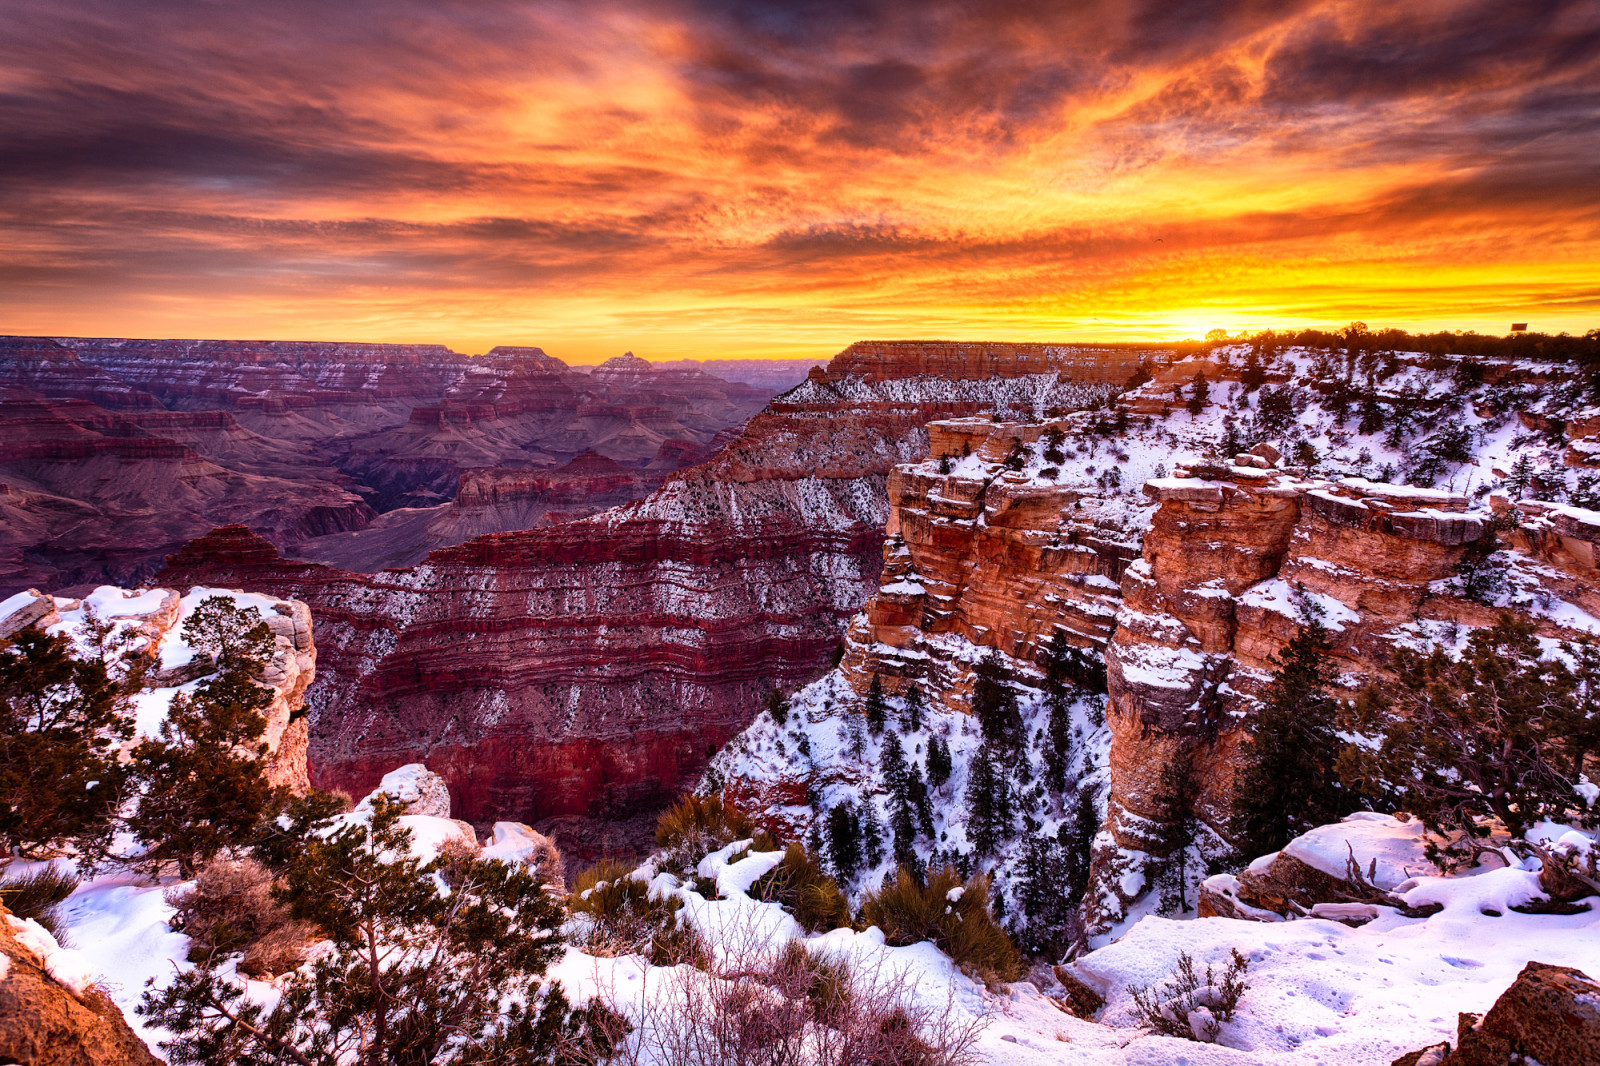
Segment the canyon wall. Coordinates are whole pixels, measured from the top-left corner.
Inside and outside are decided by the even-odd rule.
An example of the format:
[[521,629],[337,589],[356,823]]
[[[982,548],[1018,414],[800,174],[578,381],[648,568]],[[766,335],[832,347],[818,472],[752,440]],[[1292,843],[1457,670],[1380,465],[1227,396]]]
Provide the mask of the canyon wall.
[[639,502],[553,527],[493,534],[434,552],[418,566],[366,576],[286,559],[246,529],[219,530],[174,555],[162,580],[234,583],[306,600],[316,617],[323,663],[311,695],[313,781],[364,793],[391,766],[421,760],[447,778],[457,810],[473,821],[541,820],[562,833],[563,847],[594,854],[647,824],[656,808],[698,778],[711,752],[746,724],[774,686],[793,687],[825,670],[843,624],[877,586],[888,510],[885,480],[892,466],[925,453],[927,422],[996,407],[1070,408],[1102,401],[1105,389],[1023,363],[998,364],[999,376],[921,377],[890,348],[869,376],[853,349],[840,357],[857,370],[819,370],[750,421],[744,432],[708,463],[680,472]]
[[[1507,609],[1534,616],[1546,637],[1572,639],[1600,629],[1600,580],[1595,571],[1600,513],[1577,506],[1489,496],[1521,461],[1534,471],[1526,489],[1584,496],[1562,453],[1587,422],[1562,416],[1581,409],[1582,376],[1563,369],[1482,364],[1483,380],[1463,387],[1458,361],[1401,355],[1374,393],[1385,416],[1415,420],[1354,430],[1355,410],[1336,412],[1337,371],[1326,354],[1295,351],[1253,362],[1246,349],[1156,366],[1152,382],[1119,397],[1114,408],[1034,421],[956,418],[928,425],[929,458],[893,469],[882,582],[849,627],[840,669],[795,695],[787,727],[762,718],[717,762],[726,797],[777,831],[798,836],[834,802],[885,794],[877,766],[839,754],[830,733],[846,734],[876,678],[893,705],[914,681],[932,714],[969,713],[976,665],[991,654],[1010,678],[1030,731],[1041,726],[1042,651],[1057,633],[1107,665],[1104,717],[1076,718],[1075,773],[1065,795],[1031,798],[1026,808],[1047,840],[1072,817],[1082,787],[1104,805],[1085,909],[1089,932],[1110,932],[1145,892],[1144,868],[1159,840],[1158,782],[1174,760],[1191,767],[1214,852],[1225,850],[1235,756],[1278,652],[1314,612],[1331,633],[1333,663],[1346,691],[1383,674],[1396,646],[1457,642]],[[1487,531],[1493,510],[1518,513],[1502,556],[1508,589],[1491,605],[1464,598],[1456,567],[1467,547]],[[956,755],[955,775],[935,799],[940,835],[922,848],[923,861],[945,861],[965,834],[967,725],[946,719],[937,724]],[[1013,841],[985,858],[1002,886],[1018,879],[1026,850]],[[1271,416],[1277,442],[1224,458],[1221,445],[1234,436],[1260,439],[1258,420]],[[1373,480],[1385,470],[1447,486],[1396,485]],[[1039,752],[1030,751],[1015,787],[1038,781]],[[1197,372],[1209,379],[1209,398],[1186,411]],[[1460,445],[1445,463],[1434,459],[1444,429]],[[1286,451],[1316,462],[1317,476],[1285,458]],[[906,734],[907,758],[922,738]]]

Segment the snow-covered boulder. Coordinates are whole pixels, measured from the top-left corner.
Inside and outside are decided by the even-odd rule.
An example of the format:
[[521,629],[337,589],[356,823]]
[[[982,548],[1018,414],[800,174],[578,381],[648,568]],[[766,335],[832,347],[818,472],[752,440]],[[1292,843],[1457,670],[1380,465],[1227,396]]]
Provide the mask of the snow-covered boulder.
[[558,893],[565,890],[563,857],[551,839],[522,823],[502,821],[494,823],[492,840],[483,847],[482,858],[512,863],[520,862],[539,875],[547,886]]
[[377,789],[364,798],[356,808],[357,812],[370,811],[378,795],[383,794],[405,806],[407,814],[428,816],[449,819],[451,812],[451,803],[447,785],[441,776],[429,770],[421,762],[405,765],[384,775]]
[[55,605],[53,599],[31,588],[0,601],[0,638],[8,637],[32,625],[39,623],[55,613]]
[[1360,920],[1373,916],[1364,912],[1343,913],[1325,909],[1330,905],[1336,906],[1361,893],[1349,877],[1349,863],[1353,859],[1363,879],[1380,890],[1391,891],[1413,877],[1434,869],[1426,856],[1425,830],[1419,821],[1370,812],[1358,812],[1337,823],[1317,827],[1289,842],[1281,852],[1258,859],[1239,875],[1219,874],[1207,879],[1201,886],[1200,910],[1203,915],[1267,921],[1303,914],[1323,904],[1320,915],[1343,920]]

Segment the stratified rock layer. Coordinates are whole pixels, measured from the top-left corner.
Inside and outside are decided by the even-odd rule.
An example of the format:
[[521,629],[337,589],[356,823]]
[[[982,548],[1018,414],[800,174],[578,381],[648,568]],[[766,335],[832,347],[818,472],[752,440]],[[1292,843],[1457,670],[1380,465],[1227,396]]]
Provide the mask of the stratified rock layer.
[[[1237,465],[1198,467],[1147,483],[1144,492],[1161,504],[1144,539],[1142,557],[1122,577],[1123,606],[1107,653],[1112,790],[1104,846],[1098,851],[1090,915],[1102,928],[1119,917],[1133,898],[1125,886],[1153,840],[1162,771],[1175,760],[1187,761],[1198,790],[1201,819],[1226,839],[1237,751],[1248,732],[1256,697],[1270,679],[1276,654],[1314,615],[1329,630],[1331,663],[1345,686],[1385,674],[1397,643],[1429,643],[1447,630],[1493,624],[1495,610],[1453,594],[1450,581],[1467,546],[1486,532],[1488,515],[1466,513],[1467,498],[1444,491],[1383,484],[1352,478],[1324,483],[1274,469]],[[1539,581],[1547,592],[1569,591],[1576,603],[1592,602],[1597,573],[1563,546],[1551,520]],[[1556,617],[1536,616],[1542,635],[1563,640],[1584,636]]]
[[[314,715],[311,756],[313,781],[362,794],[395,764],[422,760],[448,780],[457,812],[474,821],[564,819],[613,821],[653,810],[695,779],[716,747],[747,723],[774,685],[790,687],[819,673],[838,643],[838,627],[877,588],[887,509],[884,481],[892,466],[925,453],[927,422],[990,408],[1072,408],[1101,397],[1104,391],[1022,357],[992,360],[982,377],[926,378],[891,347],[868,358],[852,348],[838,358],[851,369],[819,371],[759,414],[713,461],[680,473],[640,502],[555,527],[489,535],[433,553],[419,566],[367,576],[287,560],[243,529],[218,530],[172,558],[165,579],[236,583],[306,600],[316,616],[321,654],[318,682],[308,699]],[[583,854],[585,825],[563,821],[563,848]]]

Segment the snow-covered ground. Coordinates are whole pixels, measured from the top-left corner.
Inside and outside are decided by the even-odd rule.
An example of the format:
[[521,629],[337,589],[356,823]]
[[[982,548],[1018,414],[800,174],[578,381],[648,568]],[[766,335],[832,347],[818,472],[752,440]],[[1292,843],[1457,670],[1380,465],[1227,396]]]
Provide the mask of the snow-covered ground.
[[[920,1009],[958,1024],[978,1021],[977,1057],[987,1063],[1129,1066],[1163,1063],[1375,1066],[1454,1033],[1457,1011],[1485,1011],[1529,960],[1600,971],[1600,909],[1566,916],[1520,914],[1510,908],[1539,897],[1537,874],[1520,863],[1504,867],[1492,860],[1462,876],[1439,877],[1425,864],[1418,825],[1379,815],[1359,815],[1338,826],[1323,827],[1289,846],[1291,855],[1333,873],[1343,871],[1347,844],[1364,869],[1376,858],[1376,881],[1414,906],[1434,902],[1444,907],[1426,918],[1406,918],[1386,907],[1360,929],[1316,918],[1270,923],[1214,918],[1181,921],[1145,916],[1116,942],[1077,960],[1076,974],[1107,997],[1099,1022],[1074,1018],[1031,983],[1019,982],[991,989],[961,973],[933,944],[888,947],[877,928],[806,934],[780,905],[751,898],[750,887],[779,862],[781,852],[752,852],[746,840],[707,855],[694,872],[716,886],[713,898],[647,862],[633,873],[658,896],[682,900],[681,914],[714,949],[739,954],[719,961],[739,966],[792,940],[886,980],[898,975]],[[167,889],[114,872],[86,880],[62,907],[70,947],[59,950],[37,926],[25,933],[65,983],[97,980],[152,1044],[167,1034],[144,1027],[133,1009],[149,981],[162,986],[184,967],[188,939],[168,929]],[[1220,971],[1235,949],[1249,960],[1248,990],[1214,1046],[1148,1034],[1137,1025],[1129,988],[1159,984],[1172,973],[1180,951]],[[640,1027],[630,1039],[645,1052],[628,1061],[669,1066],[649,1054],[650,1031],[684,979],[705,980],[678,967],[655,967],[639,956],[600,958],[571,947],[550,971],[577,1003],[598,995]],[[418,855],[428,857],[460,828],[446,817],[407,815]],[[1532,836],[1582,848],[1594,846],[1589,835],[1564,826],[1542,825]],[[498,848],[508,860],[522,856],[508,830]],[[268,1001],[276,991],[270,983],[251,981],[252,996]]]

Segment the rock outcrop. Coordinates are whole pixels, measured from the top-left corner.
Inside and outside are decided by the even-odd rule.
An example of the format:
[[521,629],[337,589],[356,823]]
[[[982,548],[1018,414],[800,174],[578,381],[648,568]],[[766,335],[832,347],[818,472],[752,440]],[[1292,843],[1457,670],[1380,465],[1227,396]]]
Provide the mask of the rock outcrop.
[[743,434],[708,463],[678,473],[642,501],[553,527],[490,535],[434,552],[419,566],[367,576],[289,561],[242,529],[219,530],[174,556],[163,580],[237,584],[307,601],[317,619],[320,679],[307,700],[313,715],[312,780],[360,794],[397,763],[423,760],[448,780],[457,811],[479,824],[508,818],[551,827],[560,818],[562,848],[581,855],[601,848],[591,833],[634,816],[645,830],[655,809],[697,778],[712,751],[747,723],[775,685],[790,687],[824,670],[842,624],[877,587],[888,511],[884,479],[895,464],[926,454],[926,423],[983,409],[1086,407],[1105,393],[1063,371],[1028,366],[1014,377],[891,377],[853,349],[841,356],[850,371],[818,371],[750,421]]
[[[1314,616],[1331,633],[1330,661],[1346,687],[1384,675],[1397,644],[1428,644],[1449,632],[1493,623],[1496,610],[1461,596],[1453,580],[1462,555],[1488,528],[1489,515],[1467,513],[1467,498],[1445,491],[1376,483],[1357,478],[1323,482],[1277,468],[1199,465],[1147,483],[1144,491],[1161,504],[1144,539],[1143,554],[1122,576],[1123,606],[1106,656],[1112,747],[1107,845],[1099,852],[1091,912],[1102,925],[1117,918],[1133,897],[1129,875],[1151,843],[1152,820],[1158,816],[1160,775],[1169,763],[1182,759],[1192,768],[1203,820],[1225,838],[1231,805],[1235,752],[1247,734],[1255,699],[1270,678],[1276,653]],[[1596,572],[1570,553],[1550,548],[1536,580],[1547,603],[1559,603],[1564,589],[1580,604],[1590,602]],[[1574,616],[1558,608],[1531,610],[1546,637],[1578,640],[1586,631],[1565,621]],[[1571,567],[1551,574],[1558,558]]]
[[180,685],[206,676],[213,668],[208,659],[183,642],[182,627],[189,614],[209,596],[232,598],[240,607],[256,610],[273,636],[272,654],[259,680],[272,691],[272,700],[262,713],[267,725],[262,740],[268,745],[267,776],[272,783],[303,793],[309,786],[306,760],[308,729],[301,711],[316,673],[317,649],[313,639],[311,613],[306,603],[210,587],[193,587],[184,594],[170,588],[127,590],[104,586],[81,598],[52,597],[31,589],[0,601],[0,638],[34,625],[51,632],[77,634],[91,616],[101,622],[113,622],[136,638],[128,653],[151,659],[145,690],[133,697],[134,710],[146,735],[153,735],[161,716],[159,712]]
[[74,975],[51,972],[49,934],[31,923],[22,923],[0,904],[0,1061],[18,1066],[155,1066],[160,1062],[130,1028],[116,1004],[97,986]]
[[1600,1060],[1600,984],[1574,968],[1530,962],[1484,1016],[1467,1013],[1459,1015],[1457,1043],[1453,1050],[1446,1042],[1397,1058],[1392,1066],[1516,1066],[1523,1063],[1538,1063],[1542,1066],[1587,1066]]

